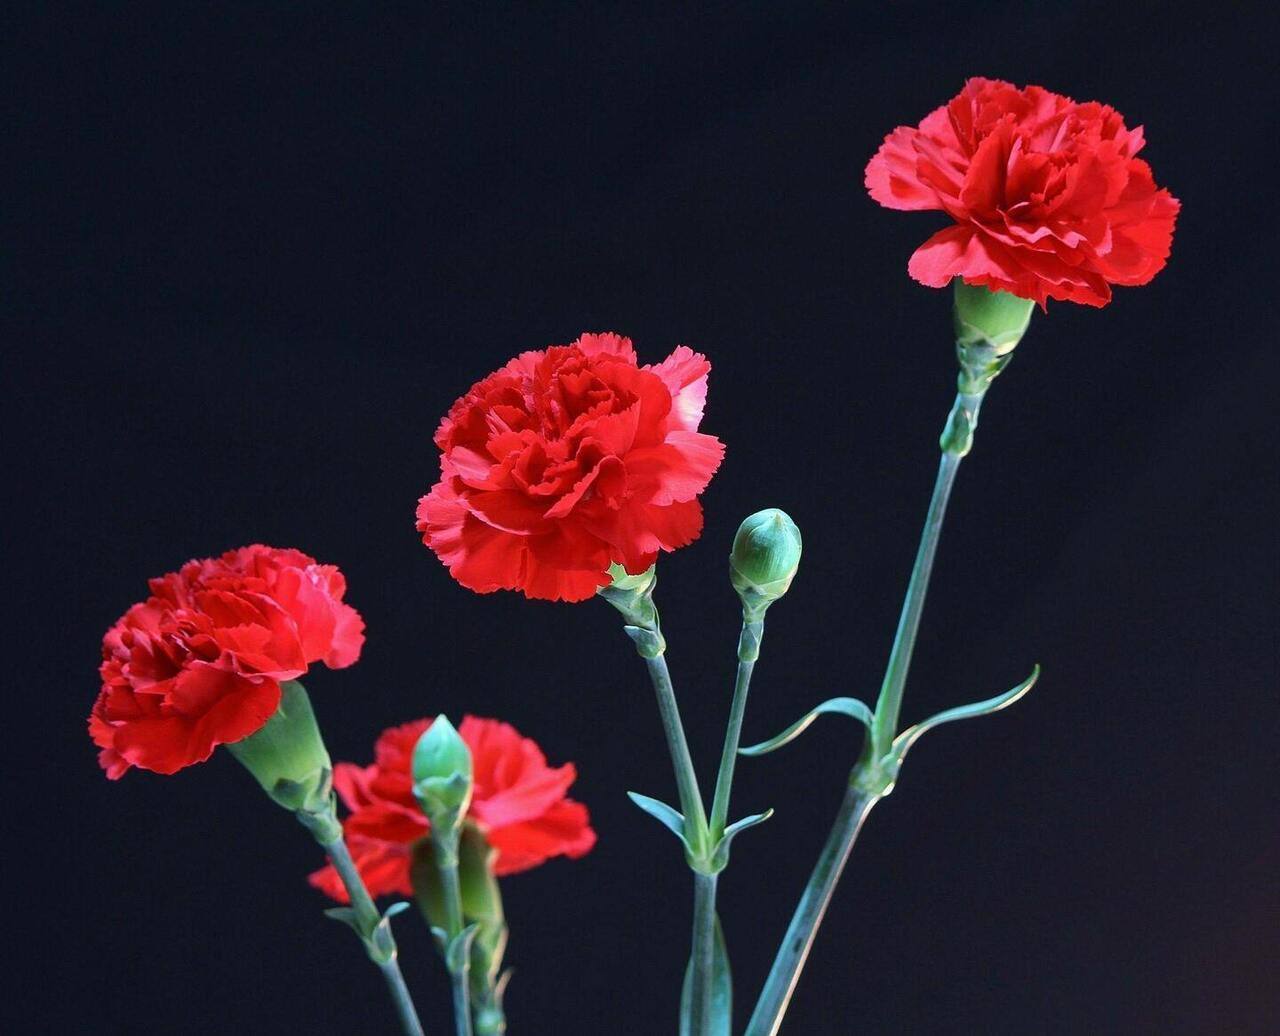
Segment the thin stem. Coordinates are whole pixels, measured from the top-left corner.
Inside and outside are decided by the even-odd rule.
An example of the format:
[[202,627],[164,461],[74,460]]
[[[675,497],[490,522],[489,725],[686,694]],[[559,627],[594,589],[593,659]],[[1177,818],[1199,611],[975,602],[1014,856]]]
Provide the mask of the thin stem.
[[773,1036],[777,1033],[799,977],[862,823],[880,797],[866,792],[850,784],[847,788],[833,827],[823,848],[786,933],[746,1030],[746,1036]]
[[763,620],[752,622],[744,621],[740,638],[739,659],[731,708],[714,795],[710,823],[712,845],[722,836],[726,825],[731,792],[743,721],[754,666],[763,632]]
[[468,978],[465,969],[459,969],[451,972],[452,999],[455,1022],[455,1029],[457,1036],[472,1036],[471,1010],[469,997]]
[[455,854],[451,866],[446,859],[440,866],[440,870],[446,931],[450,939],[456,937],[464,927],[461,899],[460,882]]
[[[693,857],[704,858],[709,851],[707,821],[702,798],[668,668],[662,652],[645,659],[656,695],[663,727],[671,756],[685,819],[685,836]],[[716,879],[714,875],[694,870],[695,889],[691,954],[689,1036],[709,1036],[711,1018],[711,985],[713,968]]]
[[451,950],[455,939],[459,937],[464,927],[464,920],[459,873],[459,844],[460,832],[456,826],[447,827],[440,825],[432,830],[433,853],[441,883],[445,933],[447,938],[445,958],[451,981],[456,1036],[472,1036],[473,1032],[469,986],[469,951],[456,960]]
[[402,1027],[407,1036],[423,1036],[423,1029],[398,963],[396,948],[389,926],[379,914],[352,858],[344,839],[339,835],[334,841],[322,843],[346,889],[361,932],[370,934],[362,936],[373,957],[373,932],[380,932],[389,949],[384,959],[374,958],[386,980]]
[[714,967],[714,936],[717,875],[694,872],[694,899],[691,968],[689,1036],[707,1036],[711,1032],[712,1012],[712,978]]
[[406,983],[397,961],[393,960],[380,966],[405,1031],[413,1036],[424,1036]]
[[978,392],[959,392],[941,439],[943,451],[933,491],[864,754],[852,774],[839,813],[794,914],[747,1029],[747,1036],[775,1036],[834,890],[862,824],[873,805],[892,789],[892,776],[881,769],[896,734],[904,691],[947,506],[961,460],[969,451],[986,385]]
[[904,689],[922,615],[927,591],[947,505],[961,459],[960,455],[945,451],[941,458],[933,493],[877,704],[871,733],[876,759],[884,758],[896,733]]
[[656,695],[662,723],[673,765],[682,808],[686,819],[686,836],[695,855],[701,855],[706,849],[707,821],[703,802],[668,668],[663,655],[659,654],[645,660]]

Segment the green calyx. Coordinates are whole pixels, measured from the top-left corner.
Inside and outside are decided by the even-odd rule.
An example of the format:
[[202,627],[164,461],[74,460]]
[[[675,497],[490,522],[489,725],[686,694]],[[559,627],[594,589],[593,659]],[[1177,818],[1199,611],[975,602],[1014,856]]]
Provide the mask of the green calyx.
[[287,681],[281,684],[281,701],[276,711],[262,728],[240,741],[227,746],[230,753],[245,766],[272,800],[284,808],[300,814],[325,815],[331,811],[332,787],[332,764],[322,738],[306,691],[298,681]]
[[643,572],[635,575],[628,573],[624,566],[615,563],[611,563],[608,570],[611,582],[606,589],[643,594],[650,591],[656,581],[656,565],[651,566]]
[[743,600],[744,612],[759,613],[786,593],[798,569],[802,551],[802,538],[799,530],[789,515],[775,507],[753,513],[741,523],[734,540],[730,558],[730,575],[733,586]]
[[1003,291],[994,291],[982,286],[967,285],[958,277],[954,282],[954,301],[953,312],[957,344],[964,346],[989,345],[1000,355],[1010,352],[1019,342],[1028,328],[1035,302]]
[[656,564],[640,575],[628,575],[623,567],[613,563],[609,570],[612,580],[611,584],[597,589],[597,595],[615,608],[624,618],[624,630],[633,641],[640,656],[647,659],[655,658],[665,652],[666,644],[661,631],[657,610],[652,598],[656,585]]
[[411,766],[414,793],[423,811],[435,825],[456,826],[469,808],[473,790],[473,770],[470,750],[450,721],[441,713],[415,744]]

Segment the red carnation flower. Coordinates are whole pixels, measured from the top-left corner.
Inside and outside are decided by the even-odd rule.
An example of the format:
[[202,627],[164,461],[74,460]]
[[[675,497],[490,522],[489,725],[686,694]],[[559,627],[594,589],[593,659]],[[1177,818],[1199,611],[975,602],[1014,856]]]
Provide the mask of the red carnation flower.
[[1127,129],[1119,112],[1096,102],[1080,103],[1033,85],[1021,90],[1006,82],[975,77],[952,102],[928,115],[917,128],[900,127],[890,134],[866,168],[865,183],[873,199],[892,209],[945,211],[956,223],[932,236],[911,257],[908,273],[923,284],[942,288],[954,277],[1036,301],[1043,307],[1048,297],[1102,306],[1111,300],[1111,285],[1144,285],[1166,264],[1179,203],[1166,189],[1157,189],[1149,165],[1135,156],[1144,144],[1142,128]]
[[281,694],[280,682],[300,677],[317,660],[334,669],[349,666],[358,658],[364,641],[364,621],[352,607],[342,602],[346,580],[335,566],[322,565],[299,551],[255,545],[224,553],[220,558],[190,561],[178,571],[150,581],[151,597],[131,607],[103,639],[102,688],[89,719],[90,736],[101,749],[99,762],[112,780],[134,766],[167,774],[207,759],[217,744],[237,742],[259,730],[277,709]]
[[434,437],[442,452],[440,481],[419,503],[417,528],[460,584],[480,592],[517,588],[531,598],[582,601],[609,583],[608,566],[616,562],[637,575],[653,564],[659,550],[670,551],[696,540],[702,528],[701,494],[721,461],[724,447],[715,437],[697,432],[704,410],[709,362],[682,345],[660,364],[639,367],[630,339],[610,333],[584,334],[573,344],[524,353],[473,387],[455,403]]
[[[596,842],[586,807],[565,797],[577,774],[573,763],[551,769],[538,745],[504,722],[466,716],[458,731],[472,753],[474,788],[467,818],[485,832],[489,845],[498,851],[494,871],[499,877],[530,869],[555,856],[582,857]],[[412,791],[411,760],[415,744],[433,720],[423,719],[386,730],[375,744],[375,763],[365,768],[348,762],[335,764],[334,787],[351,813],[344,822],[347,843],[371,895],[412,895],[410,868],[412,845],[429,833],[429,825]],[[309,882],[337,901],[347,902],[347,893],[331,865],[309,875]]]

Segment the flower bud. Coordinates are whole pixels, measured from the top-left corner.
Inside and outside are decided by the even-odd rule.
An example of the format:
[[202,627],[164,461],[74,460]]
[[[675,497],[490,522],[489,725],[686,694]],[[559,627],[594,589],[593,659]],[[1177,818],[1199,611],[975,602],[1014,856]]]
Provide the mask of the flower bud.
[[332,765],[318,728],[308,696],[302,684],[296,681],[287,681],[281,684],[281,701],[276,711],[262,728],[240,741],[226,746],[231,754],[245,766],[273,800],[283,807],[295,812],[320,813],[328,810],[330,802]]
[[1027,330],[1035,304],[1034,300],[1021,298],[1004,291],[994,291],[984,287],[965,284],[959,277],[954,282],[954,303],[953,310],[956,340],[961,347],[990,345],[997,356],[1002,356],[1012,351]]
[[473,788],[473,770],[470,750],[447,718],[441,713],[420,737],[414,749],[411,766],[414,792],[423,811],[435,825],[456,826],[469,807]]
[[743,521],[735,537],[730,558],[731,581],[748,611],[759,611],[786,593],[798,568],[802,550],[802,539],[799,529],[786,513],[775,507],[754,513]]

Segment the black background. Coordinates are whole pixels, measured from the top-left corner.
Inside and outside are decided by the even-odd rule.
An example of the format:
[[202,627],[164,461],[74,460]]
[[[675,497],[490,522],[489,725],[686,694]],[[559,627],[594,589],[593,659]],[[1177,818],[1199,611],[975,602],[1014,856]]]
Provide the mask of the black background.
[[[756,5],[661,13],[622,8],[435,7],[419,18],[266,5],[264,10],[9,8],[10,189],[4,195],[5,410],[12,528],[8,540],[6,901],[12,1031],[71,1033],[372,1033],[393,1029],[378,975],[304,882],[318,851],[224,753],[173,778],[102,779],[84,731],[102,631],[144,591],[144,578],[247,541],[294,545],[343,567],[370,634],[359,666],[307,680],[334,756],[364,761],[382,727],[439,710],[501,716],[541,742],[553,762],[574,760],[601,840],[593,854],[508,879],[512,1033],[671,1033],[687,944],[690,886],[674,840],[625,801],[625,789],[674,797],[650,689],[612,611],[462,591],[416,538],[412,511],[437,474],[433,428],[454,397],[516,352],[611,328],[632,336],[646,362],[684,341],[714,361],[706,429],[729,444],[698,544],[662,561],[660,599],[691,742],[709,782],[728,705],[737,617],[723,562],[739,519],[766,504],[785,507],[804,530],[807,554],[791,595],[772,611],[745,732],[763,738],[832,693],[875,694],[926,503],[953,378],[948,297],[907,278],[906,259],[942,218],[881,210],[864,195],[861,170],[885,132],[921,117],[980,73],[1110,102],[1148,131],[1147,159],[1184,204],[1168,269],[1102,311],[1051,303],[992,392],[954,498],[906,703],[907,720],[1006,688],[1042,662],[1042,684],[1011,711],[926,737],[861,838],[784,1030],[791,1033],[1262,1033],[1280,1030],[1277,879],[1274,226],[1270,42],[1246,6],[897,4],[887,11]],[[777,807],[776,819],[741,838],[721,893],[744,1020],[838,800],[859,731],[830,718],[787,751],[741,766],[734,813]],[[449,1031],[444,980],[419,924],[398,921],[404,963],[432,1035]]]

